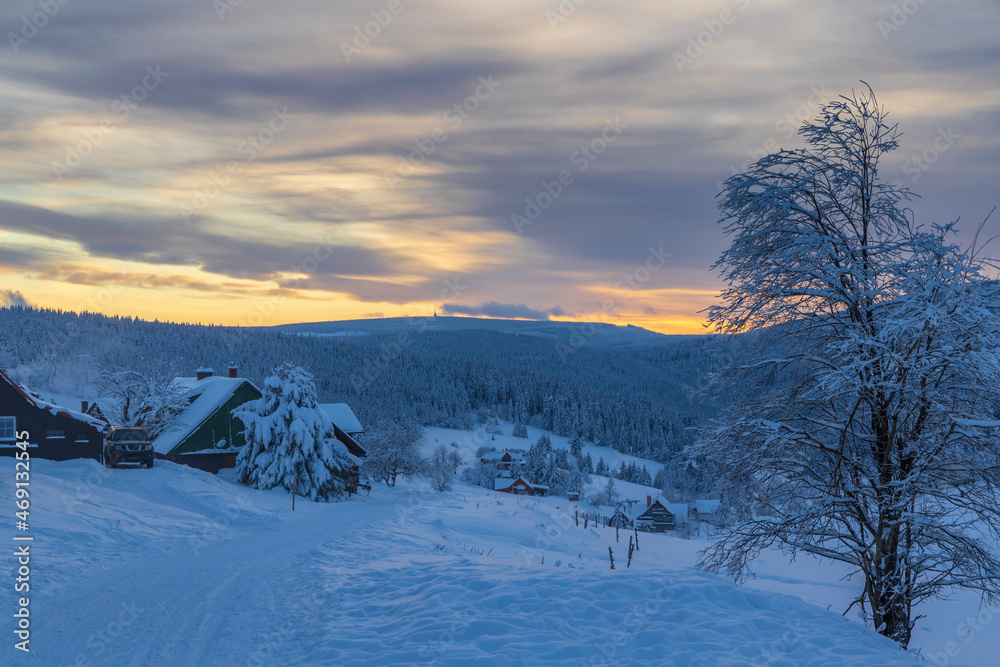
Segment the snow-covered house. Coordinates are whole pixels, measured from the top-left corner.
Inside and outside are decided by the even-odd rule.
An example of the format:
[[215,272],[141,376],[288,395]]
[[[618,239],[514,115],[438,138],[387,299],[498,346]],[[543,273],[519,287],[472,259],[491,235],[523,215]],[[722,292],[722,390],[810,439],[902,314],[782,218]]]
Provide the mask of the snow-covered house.
[[338,403],[334,404],[319,404],[319,408],[323,410],[333,423],[348,435],[354,437],[363,434],[364,430],[360,422],[348,404],[344,403]]
[[701,499],[694,501],[689,510],[689,517],[698,521],[709,522],[713,521],[715,517],[715,512],[720,508],[720,500],[716,499]]
[[482,454],[481,459],[482,464],[492,464],[497,466],[500,471],[510,471],[515,462],[523,462],[525,459],[525,452],[521,449],[506,449],[503,451],[489,451]]
[[688,505],[669,503],[661,498],[654,499],[647,495],[647,506],[636,511],[633,515],[633,523],[636,529],[648,532],[664,532],[675,529],[681,524],[686,523],[688,512]]
[[101,397],[93,400],[86,409],[85,413],[113,425],[118,425],[114,423],[113,416],[121,414],[121,407],[118,399],[111,397]]
[[548,494],[548,487],[544,485],[532,484],[522,477],[513,478],[499,477],[495,481],[495,490],[499,492],[513,494],[513,495],[544,496]]
[[318,406],[330,419],[334,427],[334,449],[346,453],[353,464],[353,474],[349,483],[349,492],[356,493],[359,480],[358,476],[362,459],[367,458],[367,451],[356,441],[355,436],[363,434],[364,429],[348,404],[340,403],[336,404],[319,404]]
[[231,411],[247,402],[261,398],[261,391],[250,381],[236,376],[235,369],[230,369],[229,377],[215,376],[211,369],[199,368],[195,378],[176,378],[173,383],[183,391],[188,404],[172,425],[159,435],[153,442],[156,456],[214,473],[225,467],[235,467],[236,455],[245,444],[244,425]]
[[28,432],[29,453],[33,457],[55,460],[65,460],[81,458],[101,459],[103,431],[106,425],[104,421],[85,414],[44,400],[29,389],[20,385],[0,369],[0,455],[13,456],[18,450],[15,446],[19,433]]

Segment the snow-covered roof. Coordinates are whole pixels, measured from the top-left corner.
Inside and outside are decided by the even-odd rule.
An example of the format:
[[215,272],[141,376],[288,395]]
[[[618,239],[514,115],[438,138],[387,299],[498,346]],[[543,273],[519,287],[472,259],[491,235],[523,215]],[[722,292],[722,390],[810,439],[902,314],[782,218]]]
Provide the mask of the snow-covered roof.
[[643,506],[639,507],[632,512],[633,520],[644,514],[653,504],[659,503],[673,515],[678,523],[686,522],[688,511],[688,504],[684,503],[669,503],[661,496],[652,499],[650,506]]
[[78,411],[67,408],[42,400],[37,393],[33,392],[29,389],[20,385],[7,375],[4,371],[0,370],[0,379],[11,385],[13,389],[32,405],[37,408],[51,412],[53,414],[64,416],[87,424],[99,430],[103,430],[106,425],[104,421]]
[[364,429],[348,404],[344,403],[337,403],[335,404],[320,404],[319,406],[336,425],[349,435],[363,433]]
[[530,488],[535,488],[535,485],[530,483],[522,477],[515,478],[505,477],[498,477],[495,481],[495,490],[507,489],[513,486],[520,481]]
[[178,445],[203,422],[228,401],[242,384],[249,381],[242,378],[233,378],[218,376],[212,376],[200,380],[193,378],[176,378],[172,384],[185,391],[185,398],[194,400],[178,417],[175,423],[155,439],[153,443],[155,452],[166,455]]
[[698,514],[710,514],[718,510],[721,501],[717,499],[701,499],[701,500],[694,500],[695,510]]

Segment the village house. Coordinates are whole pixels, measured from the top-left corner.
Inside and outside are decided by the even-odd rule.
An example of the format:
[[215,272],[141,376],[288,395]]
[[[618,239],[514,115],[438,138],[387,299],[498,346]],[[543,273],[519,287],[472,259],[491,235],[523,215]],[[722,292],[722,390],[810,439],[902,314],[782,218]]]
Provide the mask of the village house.
[[686,522],[688,511],[688,504],[676,504],[668,503],[661,498],[654,499],[648,495],[646,500],[647,506],[636,511],[633,516],[633,525],[637,530],[660,533],[675,529],[680,525]]
[[539,496],[543,496],[547,495],[549,488],[544,485],[531,484],[522,477],[513,478],[505,477],[500,477],[495,480],[495,491],[516,495]]
[[334,449],[344,454],[352,463],[351,472],[347,484],[347,493],[357,493],[360,477],[360,466],[363,459],[367,457],[367,451],[355,440],[355,436],[361,435],[364,431],[362,426],[348,404],[339,403],[337,404],[322,404],[318,406],[330,419],[334,427]]
[[6,372],[0,369],[0,455],[12,456],[18,451],[15,447],[18,433],[28,432],[29,452],[32,457],[56,460],[66,460],[84,458],[101,459],[103,431],[107,425],[103,420],[42,400],[38,395],[14,381]]
[[721,505],[719,499],[702,499],[696,500],[691,504],[689,511],[689,517],[695,520],[712,523],[716,521],[717,518],[715,514]]
[[248,380],[237,377],[237,368],[230,366],[227,376],[216,376],[211,368],[199,368],[193,378],[176,378],[173,385],[183,390],[188,404],[173,424],[155,438],[153,444],[157,457],[214,473],[223,468],[235,467],[237,453],[245,445],[244,424],[230,413],[247,402],[261,398],[261,391]]
[[481,457],[482,464],[492,464],[497,466],[500,471],[509,472],[515,462],[523,462],[525,459],[525,452],[521,449],[506,449],[503,451],[489,451],[484,453]]

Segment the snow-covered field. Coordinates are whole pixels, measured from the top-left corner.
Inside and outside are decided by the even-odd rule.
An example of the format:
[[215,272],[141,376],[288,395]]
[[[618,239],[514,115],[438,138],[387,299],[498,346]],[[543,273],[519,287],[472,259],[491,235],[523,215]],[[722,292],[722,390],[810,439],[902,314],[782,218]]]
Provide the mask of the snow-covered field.
[[[218,477],[162,461],[153,469],[106,470],[93,461],[54,462],[35,460],[32,469],[32,658],[14,650],[10,615],[3,664],[82,665],[352,665],[443,664],[905,665],[918,663],[855,622],[805,600],[833,589],[836,599],[847,597],[851,586],[803,563],[787,571],[776,566],[752,587],[740,587],[691,567],[700,543],[643,533],[631,567],[627,567],[627,535],[617,544],[613,529],[577,527],[569,501],[508,496],[460,484],[447,494],[431,491],[425,482],[402,483],[396,490],[377,485],[370,496],[330,505],[298,501],[294,514],[285,493],[251,491]],[[14,461],[3,458],[0,486],[3,497],[12,498]],[[7,586],[1,603],[14,610],[13,586]],[[6,581],[13,581],[13,558],[5,558]],[[614,550],[616,570],[609,570],[607,547]]]

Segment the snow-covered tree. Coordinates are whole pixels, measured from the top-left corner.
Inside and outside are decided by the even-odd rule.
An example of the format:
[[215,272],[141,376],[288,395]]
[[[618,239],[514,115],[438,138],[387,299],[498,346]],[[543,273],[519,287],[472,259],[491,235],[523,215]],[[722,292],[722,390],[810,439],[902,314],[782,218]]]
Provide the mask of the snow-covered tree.
[[428,474],[436,490],[443,492],[451,489],[452,483],[452,478],[455,472],[452,454],[444,444],[438,444],[428,462],[427,469]]
[[485,432],[492,435],[503,435],[501,427],[498,419],[494,417],[488,421],[484,428]]
[[620,496],[615,486],[614,478],[609,477],[602,494],[602,498],[606,503],[607,505],[612,506],[618,502]]
[[600,476],[610,476],[610,471],[607,465],[604,461],[603,456],[599,460],[594,473]]
[[384,481],[388,487],[394,487],[399,476],[408,478],[420,471],[421,458],[417,446],[422,434],[419,424],[411,420],[401,421],[382,421],[373,426],[363,437],[368,456],[364,463],[364,469],[377,481]]
[[582,456],[582,439],[577,431],[573,436],[570,443],[570,452],[574,457],[579,458]]
[[588,474],[595,474],[594,468],[591,457],[589,453],[586,453],[580,462],[579,466],[582,471]]
[[[713,432],[690,450],[707,478],[715,478],[738,523],[703,556],[703,566],[743,579],[760,551],[773,545],[840,561],[861,575],[862,587],[855,600],[878,632],[908,646],[918,604],[958,586],[976,590],[991,602],[998,598],[1000,571],[994,545],[1000,533],[1000,439],[992,410],[1000,401],[1000,322],[995,311],[999,286],[986,277],[984,264],[949,240],[954,225],[916,227],[903,205],[911,193],[879,179],[880,159],[897,147],[898,132],[870,89],[826,104],[816,121],[800,129],[808,147],[767,155],[745,172],[727,179],[720,203],[721,221],[734,241],[715,266],[727,284],[721,304],[708,310],[717,332],[750,332],[766,350],[720,379],[746,397]],[[959,491],[955,487],[957,475],[969,478]]]
[[116,366],[107,366],[88,356],[90,376],[88,387],[102,399],[101,404],[104,415],[113,425],[129,425],[142,427],[152,439],[168,428],[187,404],[183,397],[184,391],[173,382],[173,374],[166,372],[148,372]]
[[527,439],[528,437],[527,426],[522,423],[517,423],[513,425],[512,436],[514,437]]
[[237,456],[237,474],[239,481],[259,489],[283,488],[295,494],[315,500],[327,500],[342,496],[351,462],[334,447],[332,423],[324,411],[319,409],[313,376],[294,364],[287,363],[275,369],[274,374],[265,380],[261,398],[233,410],[233,415],[244,423],[247,444]]

